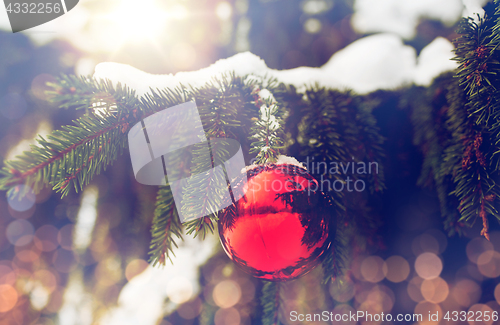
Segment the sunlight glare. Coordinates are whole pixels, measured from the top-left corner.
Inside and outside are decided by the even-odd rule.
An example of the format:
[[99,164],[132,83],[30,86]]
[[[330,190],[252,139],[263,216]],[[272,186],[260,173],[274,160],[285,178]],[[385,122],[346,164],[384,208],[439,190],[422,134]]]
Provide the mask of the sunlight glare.
[[160,34],[164,30],[168,16],[167,12],[160,7],[155,0],[145,0],[141,1],[131,0],[122,0],[117,9],[110,13],[107,17],[112,23],[118,27],[123,38],[129,40],[140,40],[147,37],[154,38]]

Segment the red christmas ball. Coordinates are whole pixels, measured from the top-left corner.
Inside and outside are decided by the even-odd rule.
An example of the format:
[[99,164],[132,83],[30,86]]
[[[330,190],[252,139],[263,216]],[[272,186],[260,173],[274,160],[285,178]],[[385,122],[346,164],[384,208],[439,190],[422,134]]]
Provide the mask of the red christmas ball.
[[335,226],[335,217],[330,196],[326,193],[319,191],[318,183],[305,169],[295,165],[285,164],[267,164],[247,170],[247,182],[238,182],[243,188],[243,197],[220,212],[218,224],[220,239],[225,252],[236,264],[255,277],[272,281],[284,281],[300,277],[314,268],[319,262],[319,258],[325,251],[332,240],[329,236]]

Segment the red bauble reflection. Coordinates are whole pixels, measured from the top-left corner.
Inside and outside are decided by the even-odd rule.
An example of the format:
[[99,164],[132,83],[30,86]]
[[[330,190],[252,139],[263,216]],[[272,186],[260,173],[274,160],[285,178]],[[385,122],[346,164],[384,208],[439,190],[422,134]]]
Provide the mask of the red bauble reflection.
[[235,263],[254,276],[262,279],[274,281],[284,281],[296,278],[313,269],[319,262],[319,258],[324,252],[332,240],[327,233],[334,233],[335,221],[330,196],[318,190],[318,182],[304,169],[294,165],[284,164],[278,165],[270,164],[253,168],[247,172],[248,181],[244,188],[245,195],[234,204],[219,213],[219,235],[225,251]]

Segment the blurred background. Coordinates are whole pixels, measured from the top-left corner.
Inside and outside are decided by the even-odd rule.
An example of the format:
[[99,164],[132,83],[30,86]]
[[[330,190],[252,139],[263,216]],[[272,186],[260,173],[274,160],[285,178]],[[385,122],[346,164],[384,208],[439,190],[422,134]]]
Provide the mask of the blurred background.
[[[45,135],[78,117],[80,112],[59,109],[48,102],[44,92],[46,84],[62,73],[92,76],[96,63],[110,61],[128,64],[150,73],[164,74],[196,70],[240,52],[249,51],[260,57],[273,69],[290,69],[302,66],[321,67],[338,51],[361,38],[378,33],[393,33],[417,55],[439,36],[448,42],[455,38],[456,24],[460,17],[482,12],[483,0],[267,0],[143,0],[83,0],[67,14],[53,21],[21,33],[12,34],[5,10],[0,9],[0,159],[11,159],[29,148],[36,134]],[[259,324],[259,294],[262,284],[237,269],[221,250],[217,238],[211,237],[203,242],[187,237],[176,252],[174,263],[163,268],[151,268],[147,264],[152,216],[156,189],[138,184],[133,176],[129,157],[124,155],[80,195],[74,193],[63,199],[47,188],[37,195],[30,193],[22,202],[0,195],[0,324],[80,325],[101,324],[217,324]],[[443,233],[436,193],[416,188],[415,184],[421,168],[421,156],[413,145],[408,112],[389,108],[375,113],[385,137],[389,163],[386,174],[388,189],[381,204],[380,243],[356,254],[348,277],[325,289],[320,282],[319,269],[287,285],[284,312],[317,313],[327,310],[339,313],[361,310],[377,313],[416,313],[425,315],[423,322],[411,321],[407,324],[431,324],[425,316],[436,311],[500,311],[500,233],[498,225],[492,222],[491,242],[479,237],[480,225],[466,232],[466,237],[448,237]],[[494,324],[490,322],[443,322],[461,324]],[[383,322],[361,322],[365,324],[379,324]],[[319,321],[306,324],[328,324]]]

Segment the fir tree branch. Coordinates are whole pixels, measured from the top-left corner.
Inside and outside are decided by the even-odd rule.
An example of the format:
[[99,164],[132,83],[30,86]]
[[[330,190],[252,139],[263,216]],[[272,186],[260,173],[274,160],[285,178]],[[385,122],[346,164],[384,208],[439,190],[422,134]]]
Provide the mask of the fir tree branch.
[[151,231],[152,237],[150,248],[150,258],[149,262],[154,266],[157,264],[164,265],[167,259],[171,260],[170,253],[175,256],[174,249],[178,247],[174,237],[174,236],[182,240],[182,229],[173,197],[170,186],[164,186],[159,189],[156,201],[153,223]]
[[[408,104],[412,111],[411,117],[414,133],[414,144],[420,147],[424,157],[421,174],[417,183],[420,186],[435,186],[439,198],[441,215],[444,219],[444,226],[450,236],[456,233],[461,234],[464,223],[458,222],[460,217],[457,207],[460,203],[455,196],[450,194],[455,188],[452,175],[456,175],[455,166],[461,164],[460,157],[463,152],[457,153],[462,147],[462,139],[464,128],[463,123],[467,123],[464,108],[463,92],[458,87],[458,80],[454,79],[452,73],[447,73],[435,79],[434,83],[427,89],[419,87],[413,87],[408,90],[406,95]],[[457,145],[451,150],[453,139],[458,139]],[[450,120],[449,116],[453,116],[453,120]]]
[[[252,87],[233,73],[225,75],[199,88],[188,88],[183,86],[172,89],[153,90],[148,94],[141,98],[141,104],[149,113],[195,99],[205,133],[207,139],[233,138],[244,143],[248,132],[247,126],[251,116],[255,115],[249,102]],[[221,188],[209,183],[215,181],[219,186],[224,179],[213,178],[213,173],[204,177],[188,180],[183,192],[187,194],[183,198],[183,212],[188,216],[190,211],[207,211],[211,207],[217,207],[221,196],[213,192]],[[192,174],[202,174],[226,161],[228,152],[224,146],[217,146],[217,142],[211,141],[211,162],[204,158],[207,148],[203,145],[181,157],[176,157],[179,161],[184,162],[183,168],[191,171]],[[172,251],[171,234],[164,230],[163,225],[168,223],[170,215],[166,213],[157,213],[153,223],[151,260],[163,264],[162,256],[168,257]],[[191,234],[205,236],[207,232],[213,232],[217,217],[214,213],[185,223],[186,234]],[[163,198],[159,197],[157,205],[162,206]],[[174,218],[178,219],[177,212]]]
[[[447,118],[445,126],[451,136],[447,141],[443,151],[442,162],[439,172],[439,176],[443,179],[449,179],[456,183],[459,179],[464,179],[462,175],[464,171],[462,167],[464,150],[463,145],[463,139],[470,136],[470,127],[465,108],[465,95],[458,85],[458,79],[453,79],[447,87],[446,100],[446,114]],[[460,217],[458,208],[459,204],[459,195],[454,195],[455,183],[452,188],[450,185],[447,195],[450,199],[451,205],[448,205],[449,214],[445,215],[445,228],[450,236],[456,233],[461,235],[465,223],[459,221]],[[457,201],[452,203],[453,196]]]
[[69,189],[73,187],[78,191],[82,189],[91,179],[113,161],[127,145],[126,137],[123,132],[123,122],[112,116],[102,119],[95,116],[85,116],[75,121],[75,126],[66,126],[61,130],[55,131],[45,139],[41,137],[37,140],[40,146],[32,146],[32,152],[26,152],[16,160],[5,162],[0,181],[0,189],[5,190],[17,184],[25,184],[33,188],[36,193],[45,185],[50,185],[64,196],[68,194]]
[[115,87],[110,80],[104,79],[96,79],[89,77],[69,75],[61,75],[55,83],[47,84],[53,89],[46,92],[51,101],[55,102],[61,108],[81,110],[85,109],[87,113],[98,110],[101,112],[114,113],[130,113],[136,109],[141,109],[137,106],[138,100],[134,90],[131,90],[119,83]]
[[262,318],[262,325],[278,325],[282,324],[280,320],[280,310],[282,303],[283,299],[282,294],[282,288],[283,284],[278,282],[265,282],[262,289],[261,304],[263,309]]
[[[297,140],[301,150],[301,156],[315,162],[311,172],[322,184],[322,191],[328,191],[332,198],[333,214],[337,217],[336,224],[332,224],[332,230],[344,224],[349,225],[338,238],[335,234],[330,235],[331,242],[329,249],[323,256],[324,281],[330,281],[342,273],[342,268],[346,263],[347,250],[349,246],[361,246],[363,239],[361,234],[373,235],[376,223],[372,221],[366,205],[366,199],[361,194],[351,193],[348,198],[347,191],[337,190],[331,184],[346,184],[349,176],[352,180],[372,181],[374,191],[383,189],[383,177],[375,178],[375,175],[345,172],[341,168],[333,169],[330,167],[348,163],[352,164],[375,161],[379,166],[379,173],[382,169],[383,154],[381,146],[383,139],[380,135],[370,111],[374,103],[364,105],[362,100],[351,94],[316,87],[309,89],[306,93],[306,103],[301,106],[300,114],[303,118],[298,128]],[[325,167],[319,168],[321,162]],[[345,219],[347,211],[349,218]]]
[[[7,190],[18,184],[25,184],[33,188],[36,193],[45,185],[49,185],[63,196],[67,195],[70,189],[81,190],[97,174],[111,164],[127,145],[125,133],[131,123],[137,120],[141,114],[135,94],[131,91],[118,85],[115,89],[109,81],[99,81],[83,78],[62,76],[57,84],[53,84],[52,100],[57,102],[63,107],[88,108],[87,114],[76,120],[74,126],[65,126],[60,130],[56,130],[45,139],[41,137],[37,140],[39,146],[31,146],[31,152],[26,152],[15,160],[5,162],[5,166],[1,172],[0,189]],[[94,103],[101,110],[95,111]]]
[[[195,236],[201,232],[204,236],[209,230],[212,234],[215,228],[213,224],[217,221],[217,211],[201,218],[197,215],[206,211],[216,211],[224,197],[223,191],[227,191],[227,182],[223,165],[230,157],[228,149],[223,141],[213,141],[209,139],[222,139],[226,138],[239,140],[239,135],[236,131],[241,125],[248,113],[240,108],[246,107],[242,104],[244,98],[242,94],[250,90],[231,72],[198,89],[193,89],[198,107],[201,120],[205,131],[206,137],[209,141],[209,148],[204,144],[198,145],[194,151],[191,163],[192,174],[198,177],[188,178],[183,201],[183,214],[197,219],[187,222],[186,227],[188,235],[195,232]],[[210,151],[210,161],[206,159],[207,151]],[[194,211],[195,215],[191,215],[190,211]]]
[[354,117],[357,125],[360,126],[355,129],[359,132],[357,137],[360,143],[361,156],[364,157],[363,162],[369,166],[373,163],[380,167],[375,171],[377,172],[367,174],[365,178],[370,184],[369,189],[371,193],[378,192],[382,192],[385,188],[385,183],[384,168],[382,168],[385,156],[382,146],[385,139],[381,135],[375,118],[371,113],[373,108],[369,101],[361,97],[355,97],[354,101],[358,109],[357,108],[358,113]]
[[[485,7],[485,14],[484,18],[478,17],[478,24],[469,18],[461,21],[459,28],[460,37],[455,41],[456,47],[456,60],[460,63],[457,73],[460,87],[465,94],[465,108],[468,113],[463,123],[466,127],[462,134],[454,133],[454,146],[458,147],[461,141],[461,168],[456,167],[454,177],[456,188],[452,193],[456,195],[459,200],[460,222],[473,223],[478,217],[482,219],[483,228],[481,234],[488,238],[488,223],[487,216],[491,214],[500,220],[500,216],[495,206],[498,202],[500,191],[495,181],[495,176],[498,172],[499,161],[500,125],[500,95],[497,90],[500,86],[500,80],[498,76],[500,69],[500,63],[497,58],[499,42],[498,29],[494,27],[498,20],[496,13],[497,9],[491,3]],[[450,116],[451,121],[462,116]]]
[[342,276],[347,269],[349,264],[349,258],[350,254],[348,254],[349,240],[347,235],[347,231],[342,220],[340,220],[335,228],[336,229],[329,228],[330,238],[334,237],[334,239],[324,254],[322,261],[323,275],[323,284],[327,285],[332,282],[334,282],[337,277]]
[[258,153],[253,163],[258,164],[271,163],[277,160],[281,150],[284,148],[283,133],[283,121],[281,117],[281,111],[280,106],[269,89],[274,90],[275,84],[272,80],[266,85],[268,88],[263,88],[264,84],[255,85],[253,92],[254,98],[253,104],[260,109],[260,118],[254,118],[254,122],[251,131],[251,138],[253,141],[251,144],[250,154]]

